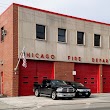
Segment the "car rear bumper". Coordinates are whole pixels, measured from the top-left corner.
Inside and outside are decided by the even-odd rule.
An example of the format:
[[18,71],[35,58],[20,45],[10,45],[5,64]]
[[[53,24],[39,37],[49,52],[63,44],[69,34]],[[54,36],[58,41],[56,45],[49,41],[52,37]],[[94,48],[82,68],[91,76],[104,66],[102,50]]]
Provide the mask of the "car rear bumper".
[[57,93],[57,97],[63,97],[61,98],[66,97],[74,97],[75,95],[75,93]]

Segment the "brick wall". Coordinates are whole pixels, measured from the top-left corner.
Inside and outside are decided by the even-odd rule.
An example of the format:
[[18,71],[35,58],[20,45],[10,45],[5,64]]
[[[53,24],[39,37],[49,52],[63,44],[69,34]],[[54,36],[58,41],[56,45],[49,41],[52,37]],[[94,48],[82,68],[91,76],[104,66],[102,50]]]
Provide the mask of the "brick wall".
[[[17,7],[14,3],[13,10],[13,70],[16,66],[18,61],[18,5]],[[18,72],[16,75],[14,71],[13,78],[13,96],[18,96],[19,82],[19,74]]]
[[103,66],[101,65],[99,65],[99,75],[98,73],[99,80],[98,78],[99,84],[99,88],[98,86],[99,90],[98,89],[99,93],[103,93],[103,77],[102,79],[103,73]]
[[64,62],[56,62],[54,63],[55,71],[55,79],[58,79],[70,81],[74,81],[74,75],[73,77],[72,72],[74,69],[74,63]]
[[1,72],[0,74],[0,94],[2,94],[2,91],[1,86],[2,88],[1,83],[2,85],[1,79],[2,75],[1,77]]
[[[14,68],[16,64],[17,60],[17,55],[18,49],[17,51],[18,46],[16,45],[18,45],[17,41],[18,43],[18,38],[17,27],[18,29],[17,22],[18,16],[17,7],[12,5],[0,16],[0,28],[3,27],[4,27],[5,30],[7,30],[7,35],[5,37],[3,42],[0,42],[0,60],[4,61],[3,62],[3,65],[0,65],[0,72],[4,71],[3,72],[3,94],[5,94],[9,96],[17,96],[18,92],[18,85],[17,87],[18,81],[18,76],[14,74]],[[13,10],[14,8],[14,12]],[[16,84],[16,88],[15,86]]]

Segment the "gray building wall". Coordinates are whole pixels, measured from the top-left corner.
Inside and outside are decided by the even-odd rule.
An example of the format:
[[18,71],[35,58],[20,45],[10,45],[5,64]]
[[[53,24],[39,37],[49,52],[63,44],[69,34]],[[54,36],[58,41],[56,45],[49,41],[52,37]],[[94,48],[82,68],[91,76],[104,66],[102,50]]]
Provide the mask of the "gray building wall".
[[[51,60],[56,61],[75,62],[87,63],[106,64],[110,64],[110,60],[109,62],[110,56],[110,26],[108,25],[103,24],[99,23],[91,22],[84,20],[77,19],[73,18],[68,18],[70,17],[63,16],[47,13],[41,11],[35,10],[33,10],[26,8],[19,7],[18,13],[19,11],[19,19],[18,17],[19,24],[18,22],[19,28],[18,32],[19,34],[19,55],[22,50],[23,46],[25,46],[26,52],[37,54],[36,53],[47,55],[45,54],[54,55],[55,55],[55,59],[49,59],[43,58],[45,59],[33,57],[31,57],[27,59]],[[47,26],[46,27],[46,40],[40,40],[36,39],[36,24],[39,24]],[[62,28],[67,30],[67,41],[66,43],[62,43],[58,42],[58,28]],[[76,41],[77,37],[77,31],[85,32],[85,45],[77,45]],[[94,34],[100,34],[101,36],[101,47],[94,47]],[[77,59],[77,60],[75,59],[76,57]]]

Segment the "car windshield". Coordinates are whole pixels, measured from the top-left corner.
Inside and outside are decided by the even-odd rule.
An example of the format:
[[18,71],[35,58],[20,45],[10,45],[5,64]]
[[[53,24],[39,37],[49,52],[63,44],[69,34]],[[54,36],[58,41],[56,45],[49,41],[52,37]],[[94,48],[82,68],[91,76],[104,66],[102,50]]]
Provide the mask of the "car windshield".
[[75,82],[73,82],[71,83],[77,87],[82,87],[85,86],[81,83]]
[[54,85],[67,85],[65,81],[59,80],[55,80],[51,82],[53,86]]

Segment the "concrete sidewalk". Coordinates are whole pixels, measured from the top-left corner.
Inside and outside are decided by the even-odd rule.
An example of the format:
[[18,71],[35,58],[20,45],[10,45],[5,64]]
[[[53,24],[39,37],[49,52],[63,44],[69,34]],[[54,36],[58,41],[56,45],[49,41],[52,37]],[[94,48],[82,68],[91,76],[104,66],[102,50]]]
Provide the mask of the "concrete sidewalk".
[[30,110],[32,108],[39,108],[45,106],[53,105],[66,104],[77,104],[81,103],[79,104],[88,103],[97,103],[106,102],[104,103],[108,102],[107,103],[109,102],[110,104],[110,93],[100,93],[96,94],[92,94],[90,98],[73,98],[73,100],[52,100],[51,98],[47,97],[40,97],[30,96],[14,97],[8,97],[0,98],[0,110],[11,110],[15,109]]

